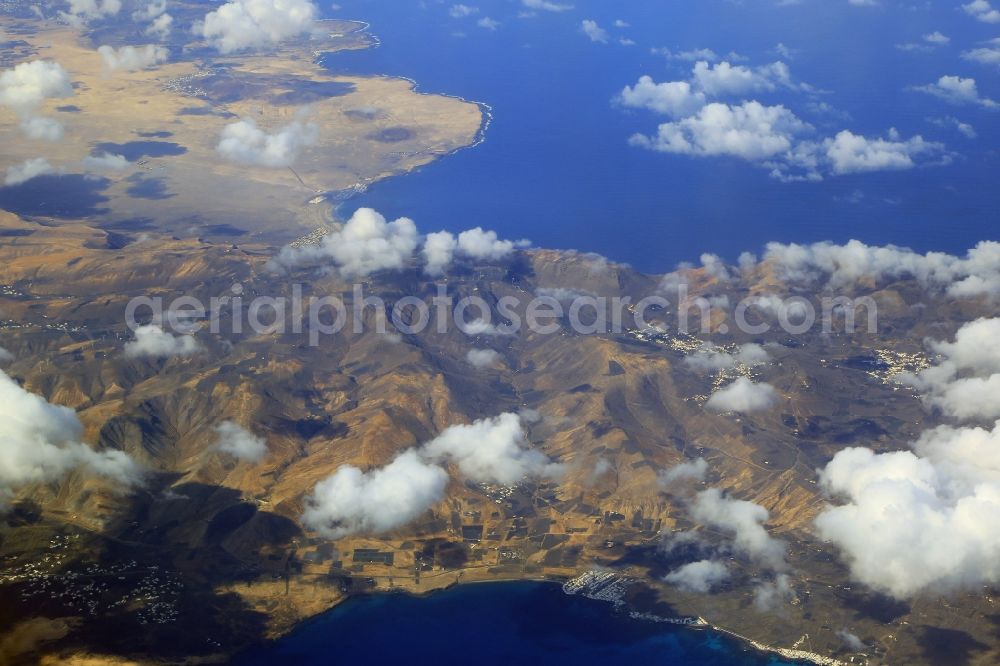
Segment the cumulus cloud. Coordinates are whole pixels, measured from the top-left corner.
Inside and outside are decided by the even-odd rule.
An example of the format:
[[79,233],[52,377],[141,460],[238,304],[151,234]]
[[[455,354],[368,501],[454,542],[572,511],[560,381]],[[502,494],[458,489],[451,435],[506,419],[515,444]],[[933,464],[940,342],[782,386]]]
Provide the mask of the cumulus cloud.
[[271,134],[258,127],[252,119],[241,119],[225,126],[216,149],[219,154],[228,161],[250,165],[277,168],[290,166],[304,148],[313,145],[318,139],[318,128],[315,124],[294,121],[279,128]]
[[704,372],[716,372],[741,367],[749,368],[767,363],[770,359],[768,353],[761,345],[754,343],[748,343],[738,346],[731,352],[711,344],[707,343],[698,350],[684,359],[685,364],[696,370]]
[[523,6],[530,9],[554,12],[563,12],[571,10],[575,7],[571,4],[554,2],[550,0],[521,0]]
[[225,421],[215,427],[217,438],[215,445],[216,449],[241,461],[254,462],[259,462],[265,458],[268,452],[267,444],[265,439],[257,436],[233,421]]
[[11,166],[7,168],[4,183],[7,187],[21,184],[41,175],[47,174],[53,172],[53,168],[45,158],[31,158],[20,164]]
[[173,18],[170,14],[164,13],[152,20],[145,30],[144,34],[151,37],[155,37],[163,40],[170,36],[173,24]]
[[111,71],[125,70],[130,72],[151,68],[168,60],[169,52],[165,47],[156,45],[148,45],[139,47],[129,46],[124,46],[116,49],[107,45],[99,46],[98,51],[102,58],[105,67]]
[[707,463],[702,457],[695,460],[680,464],[663,471],[659,473],[657,480],[661,489],[666,490],[670,490],[679,485],[689,482],[699,482],[704,480],[708,467]]
[[988,0],[973,0],[972,2],[962,5],[962,9],[969,15],[981,22],[993,24],[1000,23],[1000,10],[995,9]]
[[782,106],[765,106],[753,100],[736,106],[718,103],[707,104],[694,115],[676,121],[660,124],[656,136],[633,135],[630,144],[662,152],[703,156],[733,156],[752,161],[769,159],[791,150],[796,136],[808,131],[811,127]]
[[737,500],[726,496],[717,488],[711,488],[697,494],[691,505],[690,511],[692,519],[732,533],[734,546],[736,550],[773,569],[778,570],[785,568],[785,543],[778,539],[771,537],[763,526],[769,518],[768,511],[755,503],[743,500]]
[[472,349],[466,355],[467,362],[477,368],[482,368],[491,367],[497,364],[501,359],[500,354],[491,349]]
[[937,82],[922,86],[915,86],[913,90],[929,94],[956,105],[964,105],[968,104],[977,105],[990,109],[999,109],[1000,105],[996,101],[980,96],[975,79],[946,75],[939,78]]
[[102,170],[119,171],[126,169],[131,164],[123,155],[106,152],[102,152],[97,154],[87,156],[81,161],[84,167]]
[[554,463],[542,453],[530,448],[523,431],[520,415],[508,413],[492,418],[483,419],[467,425],[458,425],[447,428],[437,437],[423,447],[422,454],[429,459],[453,462],[465,477],[476,482],[514,485],[528,478],[557,478],[562,474],[564,466]]
[[471,16],[479,12],[479,8],[461,4],[455,4],[450,7],[449,11],[449,15],[454,18],[463,18]]
[[1000,295],[1000,243],[993,241],[980,242],[963,257],[937,252],[920,254],[908,249],[895,246],[872,246],[853,240],[843,245],[825,242],[808,245],[768,243],[763,260],[773,268],[780,280],[801,284],[813,284],[824,280],[828,288],[837,289],[851,286],[863,280],[881,282],[891,279],[912,278],[925,288],[944,289],[949,296],[967,297]]
[[190,356],[200,351],[201,347],[193,337],[188,335],[176,336],[163,330],[160,326],[151,324],[138,327],[134,332],[135,340],[126,343],[124,350],[126,357],[131,358],[149,357],[154,358],[165,358],[177,356]]
[[53,140],[59,140],[63,134],[62,126],[57,121],[35,115],[39,106],[47,100],[69,97],[73,94],[72,82],[66,70],[56,62],[41,60],[19,63],[13,68],[0,73],[0,106],[10,108],[19,116],[21,130],[30,138]]
[[173,17],[167,11],[167,0],[151,0],[132,13],[133,20],[140,23],[149,22],[144,31],[145,35],[163,40],[170,36],[173,24]]
[[986,46],[983,46],[968,50],[961,54],[964,59],[983,64],[994,65],[1000,65],[1000,37],[986,42]]
[[222,53],[226,54],[273,45],[311,31],[318,12],[310,0],[231,0],[205,16],[204,20],[195,26],[195,32],[205,38],[208,43]]
[[590,39],[590,41],[597,43],[607,43],[609,38],[608,32],[595,21],[588,19],[584,19],[581,24],[581,32]]
[[686,591],[704,594],[709,593],[720,584],[726,581],[730,575],[728,568],[721,562],[714,560],[703,560],[687,564],[669,573],[663,580]]
[[421,448],[405,451],[384,467],[366,472],[349,465],[340,467],[334,474],[318,484],[309,498],[303,518],[304,524],[331,539],[357,533],[381,533],[397,528],[411,521],[442,500],[449,476],[441,464],[454,463],[465,478],[482,483],[516,484],[527,478],[555,477],[563,472],[562,466],[553,463],[542,453],[528,448],[519,414],[506,413],[494,418],[482,419],[471,424],[451,426]]
[[912,169],[916,164],[915,157],[927,155],[934,156],[942,153],[945,147],[939,143],[926,141],[919,135],[906,140],[900,140],[892,131],[889,138],[870,138],[854,134],[848,130],[840,131],[832,140],[827,140],[823,145],[823,153],[828,160],[834,174],[840,175],[876,171]]
[[727,61],[711,64],[707,58],[695,64],[690,80],[657,83],[649,76],[642,76],[635,86],[627,86],[615,99],[622,107],[643,108],[672,117],[671,122],[661,123],[654,135],[638,133],[629,138],[632,145],[660,152],[703,157],[736,157],[768,168],[772,177],[786,182],[823,180],[824,176],[912,168],[921,161],[948,161],[942,144],[925,140],[919,136],[903,140],[894,129],[885,137],[865,137],[844,129],[833,137],[815,138],[816,129],[783,105],[766,105],[756,100],[746,100],[737,105],[709,100],[714,98],[741,96],[776,90],[780,88],[814,92],[810,86],[793,82],[788,66],[780,62],[755,68],[732,64]]
[[940,428],[924,435],[916,445],[916,452],[907,451],[879,454],[861,447],[840,451],[821,473],[823,486],[847,503],[827,509],[815,521],[820,537],[834,542],[847,558],[853,577],[866,585],[903,599],[929,589],[940,592],[1000,581],[1000,458],[1000,425],[991,430]]
[[626,86],[616,100],[623,106],[633,108],[642,108],[673,117],[686,117],[699,111],[707,103],[707,98],[703,92],[694,89],[689,81],[677,81],[657,83],[649,76],[642,76],[634,86]]
[[62,124],[57,121],[50,118],[39,116],[27,116],[22,119],[19,126],[25,136],[31,139],[42,140],[53,142],[59,141],[64,136],[64,128]]
[[334,539],[357,533],[383,533],[407,524],[442,500],[448,481],[447,473],[436,464],[425,462],[415,450],[408,450],[384,467],[367,472],[350,465],[341,466],[333,475],[317,484],[307,503],[307,507],[302,519],[305,525],[326,537]]
[[117,15],[123,6],[121,0],[68,0],[68,11],[62,11],[58,14],[65,21],[75,26],[81,26],[90,21],[104,19]]
[[777,402],[778,396],[774,387],[766,383],[755,383],[745,377],[739,377],[735,381],[713,393],[706,404],[706,409],[722,412],[751,412],[769,409]]
[[694,66],[693,79],[699,89],[713,97],[746,95],[750,93],[774,91],[780,87],[794,88],[789,68],[785,63],[777,62],[755,68],[739,65],[733,65],[727,61],[714,64],[704,61],[699,61]]
[[327,234],[319,245],[296,248],[287,245],[272,261],[272,268],[290,268],[294,266],[328,260],[333,262],[345,278],[366,277],[380,271],[397,270],[403,268],[412,256],[418,245],[418,234],[414,222],[408,218],[402,218],[389,222],[375,210],[368,208],[359,208],[339,231]]
[[1000,319],[980,319],[962,326],[956,334],[954,342],[930,342],[929,347],[938,357],[935,364],[915,374],[904,373],[896,378],[921,392],[925,403],[940,410],[946,415],[958,421],[988,420],[1000,417],[1000,351],[996,344],[1000,330]]
[[75,468],[81,468],[93,474],[107,478],[126,487],[134,486],[141,482],[142,472],[135,461],[122,451],[113,450],[97,451],[82,443],[83,427],[73,410],[66,407],[52,405],[43,398],[25,390],[5,373],[0,370],[0,509],[10,500],[17,488],[29,484],[56,481]]
[[442,275],[451,265],[455,257],[459,257],[479,261],[496,261],[506,258],[518,247],[526,246],[528,241],[518,241],[500,240],[495,231],[486,231],[479,227],[461,232],[457,237],[449,232],[442,231],[429,234],[425,240],[422,251],[425,261],[425,272],[432,276]]

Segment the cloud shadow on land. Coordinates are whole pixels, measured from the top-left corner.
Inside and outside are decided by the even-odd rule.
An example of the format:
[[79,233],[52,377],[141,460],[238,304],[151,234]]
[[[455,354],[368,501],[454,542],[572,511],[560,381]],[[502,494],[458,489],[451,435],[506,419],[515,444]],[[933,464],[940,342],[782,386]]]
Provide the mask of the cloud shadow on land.
[[[45,652],[83,650],[92,653],[135,658],[155,654],[158,658],[179,660],[237,650],[266,640],[267,615],[248,604],[236,593],[218,590],[225,586],[246,586],[283,581],[299,567],[291,541],[303,533],[289,518],[259,509],[255,504],[244,501],[238,490],[201,483],[186,483],[171,487],[178,474],[159,474],[146,490],[131,496],[129,508],[98,537],[84,536],[91,543],[78,553],[70,552],[63,571],[80,574],[70,585],[76,591],[86,584],[89,576],[105,587],[95,598],[100,604],[96,611],[82,614],[82,621],[64,637],[45,644]],[[8,631],[27,617],[57,618],[80,614],[64,605],[71,595],[44,594],[22,599],[23,584],[1,589],[0,632]],[[39,523],[27,506],[19,523],[37,530]],[[80,532],[73,525],[54,525],[56,533]],[[114,604],[118,598],[129,598],[128,603]],[[93,556],[93,545],[98,544],[99,554]],[[96,570],[86,571],[96,559]],[[174,617],[161,623],[158,618]],[[93,573],[112,570],[114,574]]]
[[17,185],[0,188],[0,208],[22,216],[46,216],[58,218],[79,218],[107,213],[108,209],[100,207],[109,198],[102,194],[110,184],[110,180],[106,178],[98,178],[76,174],[45,174]]
[[175,142],[161,141],[132,141],[123,143],[105,142],[95,144],[93,154],[106,153],[121,155],[131,162],[144,158],[156,158],[182,155],[187,152],[187,148]]

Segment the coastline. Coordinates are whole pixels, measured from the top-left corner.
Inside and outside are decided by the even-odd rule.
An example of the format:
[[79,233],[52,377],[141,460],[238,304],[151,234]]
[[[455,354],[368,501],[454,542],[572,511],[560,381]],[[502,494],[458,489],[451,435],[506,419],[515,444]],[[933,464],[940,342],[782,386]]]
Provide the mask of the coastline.
[[[664,617],[638,608],[623,599],[615,598],[599,594],[591,594],[586,590],[571,591],[571,586],[576,582],[594,575],[595,570],[587,570],[572,578],[564,576],[507,576],[495,578],[479,578],[464,580],[460,577],[439,587],[419,591],[398,587],[346,594],[324,610],[304,618],[284,631],[262,641],[248,645],[229,655],[228,659],[235,660],[267,646],[273,646],[339,608],[352,600],[400,595],[415,599],[426,599],[463,587],[478,585],[498,585],[520,583],[531,583],[550,586],[559,585],[564,596],[578,596],[607,603],[610,607],[609,612],[617,613],[633,622],[651,623],[668,625],[679,630],[713,631],[726,637],[746,649],[765,655],[772,655],[798,663],[819,666],[850,666],[847,662],[805,650],[772,646],[712,622],[702,617]],[[634,585],[650,587],[645,581],[609,572],[605,572],[626,587]]]

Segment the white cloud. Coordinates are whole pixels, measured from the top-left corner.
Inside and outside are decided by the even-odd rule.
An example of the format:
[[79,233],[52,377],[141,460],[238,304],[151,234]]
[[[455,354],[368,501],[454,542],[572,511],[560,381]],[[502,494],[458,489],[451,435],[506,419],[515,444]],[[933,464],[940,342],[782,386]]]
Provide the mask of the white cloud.
[[697,593],[706,594],[729,578],[730,574],[728,568],[721,562],[714,560],[703,560],[687,564],[669,573],[664,579],[667,582],[687,591]]
[[837,631],[837,636],[841,638],[844,643],[845,647],[854,652],[862,652],[867,650],[868,646],[855,634],[845,629]]
[[909,451],[879,454],[861,447],[840,451],[821,473],[824,487],[848,503],[825,510],[815,521],[820,537],[835,542],[846,556],[854,578],[871,587],[905,599],[929,588],[939,592],[1000,581],[1000,468],[996,454],[1000,449],[1000,432],[996,426],[993,431],[940,429],[926,433],[917,446],[923,458]]
[[144,32],[145,35],[158,38],[163,40],[170,36],[173,24],[173,18],[170,14],[164,13],[152,20]]
[[432,276],[439,276],[445,273],[452,263],[457,244],[454,235],[449,232],[443,231],[427,234],[422,251],[425,262],[425,272]]
[[483,419],[470,424],[449,427],[421,448],[406,450],[387,466],[367,472],[350,465],[340,467],[334,474],[318,484],[308,500],[303,523],[329,538],[337,538],[351,534],[385,532],[410,522],[442,499],[448,482],[448,474],[440,465],[448,461],[454,463],[465,477],[475,482],[514,485],[528,478],[557,477],[563,473],[563,466],[553,463],[542,453],[529,448],[521,426],[521,415],[507,413],[494,418]]
[[749,93],[773,91],[779,87],[793,87],[789,68],[784,63],[778,62],[752,69],[741,65],[734,66],[725,61],[712,65],[705,61],[699,61],[694,66],[693,79],[699,89],[712,97],[745,95]]
[[938,118],[927,118],[929,122],[943,128],[947,128],[956,130],[968,139],[973,139],[977,138],[978,134],[973,126],[954,117],[949,116]]
[[137,22],[145,22],[150,21],[164,14],[167,10],[167,0],[148,0],[144,5],[140,4],[139,8],[132,12],[132,19]]
[[912,88],[913,90],[933,95],[952,104],[959,105],[970,104],[982,106],[989,109],[1000,109],[1000,104],[991,99],[980,97],[975,79],[948,75],[940,77],[936,83]]
[[195,32],[205,38],[212,47],[225,54],[273,45],[311,31],[318,12],[310,0],[231,0],[205,16],[204,20],[195,26]]
[[791,586],[790,577],[786,574],[778,574],[770,582],[759,582],[756,586],[754,597],[754,606],[759,612],[771,613],[777,610],[781,605],[791,602],[796,596]]
[[965,51],[961,54],[964,59],[984,64],[993,65],[1000,65],[1000,37],[986,42],[985,46],[979,47]]
[[905,248],[894,246],[872,246],[853,240],[843,245],[825,242],[808,245],[769,243],[766,247],[764,260],[775,269],[778,277],[784,281],[807,284],[825,280],[828,288],[841,288],[853,285],[864,279],[880,282],[889,279],[911,277],[925,288],[945,289],[948,294],[955,297],[994,296],[1000,295],[1000,243],[993,241],[983,241],[961,258],[936,251],[922,255]]
[[38,108],[45,100],[69,97],[73,94],[72,82],[66,70],[56,62],[41,60],[19,63],[13,68],[0,73],[0,106],[10,108],[19,116],[21,130],[30,138],[55,141],[63,137],[62,125],[56,121],[34,115]]
[[928,43],[936,45],[946,45],[950,43],[950,38],[938,31],[930,33],[923,36],[923,40]]
[[133,486],[141,481],[141,471],[133,459],[123,452],[115,450],[96,451],[81,442],[83,427],[72,409],[50,404],[43,398],[23,389],[5,373],[0,370],[0,508],[9,501],[18,487],[30,484],[57,480],[73,469],[80,468],[126,486]]
[[369,208],[359,208],[339,231],[326,235],[320,245],[296,248],[286,245],[270,264],[271,269],[288,269],[294,266],[331,260],[339,269],[343,277],[366,277],[376,272],[388,270],[399,270],[405,266],[412,256],[418,244],[418,234],[414,222],[407,218],[400,218],[392,222],[387,222],[384,216]]
[[1000,417],[1000,351],[995,343],[1000,333],[1000,319],[980,319],[962,326],[956,334],[954,342],[930,342],[929,346],[938,356],[937,363],[916,374],[905,373],[897,378],[920,391],[926,404],[939,409],[948,416],[959,421],[978,420],[990,420]]
[[722,412],[750,412],[766,410],[773,406],[778,401],[778,395],[774,387],[766,383],[754,383],[746,377],[739,377],[727,386],[714,392],[706,404],[706,409]]
[[98,154],[85,157],[81,162],[84,167],[102,170],[119,171],[123,170],[130,166],[130,162],[122,155],[103,152]]
[[124,46],[117,49],[103,44],[98,49],[105,67],[111,71],[123,70],[131,72],[151,68],[168,60],[169,52],[165,47],[156,45],[148,45],[140,47]]
[[509,256],[518,247],[526,245],[528,241],[518,241],[500,240],[495,232],[476,228],[461,232],[457,238],[449,232],[444,231],[427,234],[422,251],[425,262],[425,272],[432,276],[440,276],[450,267],[456,256],[477,261],[499,261]]
[[657,83],[649,76],[642,76],[634,86],[626,86],[616,100],[625,107],[646,109],[677,118],[683,118],[698,112],[706,103],[707,99],[703,92],[694,90],[690,82],[684,81]]
[[[927,591],[940,594],[1000,582],[1000,420],[987,427],[957,427],[945,424],[923,432],[908,451],[877,453],[867,448],[851,448],[839,452],[821,472],[822,485],[840,504],[824,511],[815,521],[820,537],[835,543],[842,551],[856,580],[901,599]],[[927,343],[938,356],[936,364],[915,375],[900,376],[921,392],[923,399],[956,420],[984,420],[1000,417],[1000,350],[995,343],[1000,332],[1000,319],[981,319],[961,326],[953,341]]]
[[749,160],[764,160],[791,151],[795,136],[811,128],[782,106],[765,106],[754,100],[737,106],[715,103],[707,104],[693,116],[660,125],[656,137],[634,135],[630,142],[635,145],[662,152],[704,156],[730,155]]
[[768,511],[755,503],[743,500],[738,500],[727,497],[717,488],[711,488],[697,494],[691,506],[690,512],[693,520],[733,533],[733,544],[736,550],[773,569],[778,570],[785,568],[785,545],[783,541],[771,537],[763,526],[769,519]]
[[588,19],[586,19],[581,22],[581,30],[592,42],[599,43],[607,43],[609,36],[606,30],[600,27],[596,21]]
[[331,476],[317,484],[312,494],[307,500],[307,507],[302,519],[304,524],[327,538],[334,539],[357,533],[383,533],[407,524],[442,500],[448,481],[447,473],[437,465],[423,461],[415,450],[408,450],[384,467],[367,472],[350,465],[342,466]]
[[295,121],[281,127],[271,134],[260,129],[252,119],[244,119],[228,124],[224,128],[216,150],[227,160],[243,164],[276,168],[291,166],[304,147],[314,145],[318,138],[318,127],[314,124]]
[[684,358],[684,363],[696,370],[704,372],[716,372],[741,367],[753,367],[767,363],[770,359],[766,350],[757,343],[747,343],[738,347],[731,353],[722,348],[709,344],[705,344],[698,350]]
[[449,15],[454,18],[461,18],[468,17],[479,12],[479,8],[461,4],[455,4],[450,7],[449,11]]
[[7,187],[21,184],[41,175],[50,173],[54,170],[45,158],[31,158],[20,164],[11,166],[7,168],[4,183]]
[[699,482],[704,480],[708,467],[707,463],[703,458],[699,458],[689,462],[679,464],[659,473],[657,481],[661,489],[666,490],[670,490],[679,484],[690,482]]
[[484,29],[488,30],[493,31],[497,30],[502,24],[498,21],[489,17],[483,17],[477,21],[477,26]]
[[4,348],[0,346],[0,363],[9,363],[15,360],[14,356],[11,352]]
[[496,365],[501,359],[500,354],[491,349],[472,349],[466,355],[467,362],[477,368],[484,368]]
[[64,136],[64,126],[59,122],[50,118],[39,116],[27,116],[21,119],[19,126],[25,136],[31,139],[42,140],[53,142],[58,141]]
[[941,144],[925,141],[920,135],[904,141],[878,138],[872,139],[844,130],[837,134],[833,140],[827,140],[824,146],[826,156],[829,160],[834,174],[845,174],[875,171],[908,169],[915,166],[914,156],[939,153],[944,149]]
[[165,331],[159,326],[150,324],[138,327],[134,332],[135,340],[126,343],[124,350],[126,357],[131,358],[149,357],[154,358],[165,358],[177,356],[190,356],[200,351],[201,347],[193,337],[188,335],[175,336]]
[[969,15],[979,21],[987,23],[1000,23],[1000,10],[994,9],[988,0],[973,0],[972,2],[962,5],[962,9]]
[[121,0],[68,0],[69,7],[67,12],[59,11],[59,16],[64,20],[74,26],[81,26],[92,20],[99,20],[117,15],[123,6]]
[[562,474],[564,466],[554,463],[542,453],[530,448],[523,431],[520,416],[511,412],[495,417],[480,420],[468,425],[451,426],[422,448],[422,456],[434,460],[447,460],[453,462],[465,477],[476,482],[514,485],[528,478],[557,478]]
[[524,246],[527,241],[520,241],[516,242],[498,239],[496,231],[486,231],[479,227],[461,232],[458,237],[457,248],[459,253],[474,260],[491,261],[498,261],[507,257],[514,251],[515,246]]
[[241,461],[254,462],[259,462],[265,458],[268,452],[266,440],[255,435],[233,421],[225,421],[214,427],[218,438],[215,445],[216,449]]
[[662,56],[669,60],[674,60],[688,62],[704,61],[715,62],[721,59],[712,49],[702,48],[679,52],[674,52],[666,48],[655,48],[651,50],[652,54]]
[[729,156],[755,163],[770,170],[772,177],[783,181],[822,180],[825,175],[840,175],[870,171],[908,169],[917,166],[919,160],[948,161],[943,144],[926,141],[919,135],[903,141],[893,129],[886,138],[870,138],[845,130],[831,138],[811,139],[816,129],[782,105],[768,106],[752,99],[735,105],[707,101],[714,97],[739,96],[782,88],[812,91],[810,85],[794,83],[787,66],[780,62],[756,68],[722,62],[713,66],[705,58],[695,64],[691,80],[657,83],[647,76],[641,77],[635,86],[625,88],[614,100],[625,107],[647,109],[675,118],[659,126],[656,135],[635,134],[629,139],[632,145],[660,152],[704,157]]
[[563,12],[571,10],[575,7],[571,4],[559,3],[548,0],[521,0],[523,6],[530,9],[554,12]]

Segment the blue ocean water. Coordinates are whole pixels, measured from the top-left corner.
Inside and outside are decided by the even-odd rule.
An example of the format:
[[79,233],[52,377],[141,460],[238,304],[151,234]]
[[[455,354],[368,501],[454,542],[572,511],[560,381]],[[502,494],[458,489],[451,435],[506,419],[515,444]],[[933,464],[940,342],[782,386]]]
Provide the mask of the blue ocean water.
[[[496,116],[483,144],[438,161],[416,173],[379,183],[344,207],[373,206],[391,216],[412,216],[424,231],[485,226],[511,238],[529,237],[538,246],[593,251],[648,271],[662,271],[711,251],[733,261],[743,250],[757,251],[768,241],[862,240],[874,244],[896,243],[917,249],[962,252],[984,238],[996,238],[1000,219],[998,111],[973,104],[959,107],[910,89],[948,75],[976,78],[981,96],[1000,99],[1000,69],[962,59],[962,52],[998,35],[997,27],[974,21],[951,2],[914,3],[906,8],[890,3],[861,7],[845,2],[807,2],[786,6],[771,1],[683,0],[579,1],[573,9],[520,18],[526,7],[514,0],[467,1],[469,15],[453,18],[452,3],[411,0],[343,0],[329,16],[366,20],[382,43],[379,48],[331,55],[323,62],[333,71],[398,75],[416,79],[422,91],[449,94],[490,104]],[[633,133],[653,134],[663,116],[618,108],[610,100],[645,73],[662,82],[689,78],[692,63],[654,54],[651,49],[664,47],[676,52],[708,47],[722,56],[735,51],[750,68],[781,60],[789,65],[793,78],[823,91],[811,97],[787,89],[751,96],[767,104],[782,104],[816,127],[817,136],[831,136],[844,129],[875,138],[895,127],[904,139],[916,135],[947,144],[951,165],[830,177],[819,183],[782,183],[769,178],[766,170],[733,158],[698,158],[654,153],[627,145]],[[593,19],[609,33],[609,43],[592,43],[580,30],[582,19]],[[932,122],[951,117],[976,127],[977,140]],[[937,30],[950,37],[948,45],[930,47],[921,37]],[[494,31],[477,25],[484,16],[500,23]],[[897,48],[907,43],[921,45],[917,52]],[[813,103],[825,103],[830,111],[815,111]]]
[[309,622],[272,646],[255,649],[233,660],[235,666],[315,666],[327,664],[449,664],[465,662],[486,666],[518,664],[567,663],[582,666],[617,664],[669,664],[673,666],[780,666],[787,663],[750,651],[716,633],[632,620],[615,614],[608,603],[564,595],[557,585],[533,583],[494,583],[461,586],[423,598],[401,595],[358,597]]

